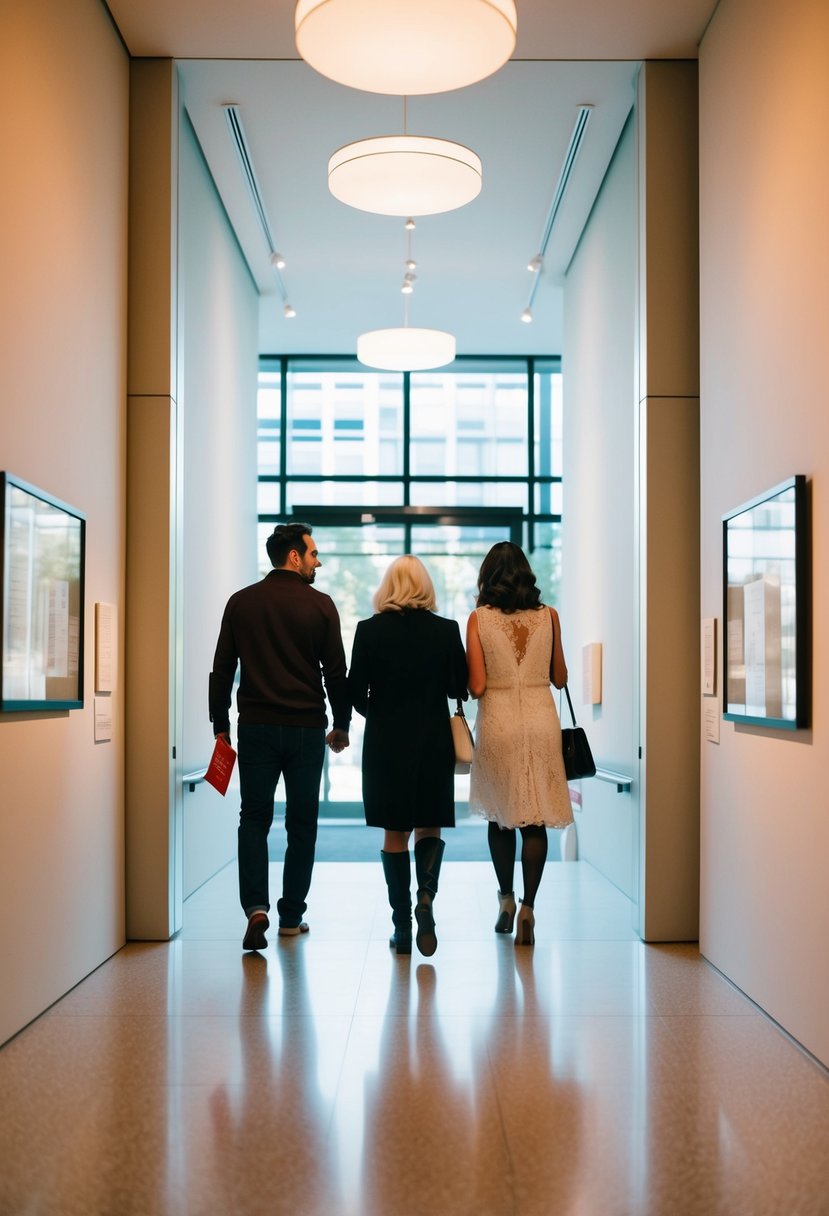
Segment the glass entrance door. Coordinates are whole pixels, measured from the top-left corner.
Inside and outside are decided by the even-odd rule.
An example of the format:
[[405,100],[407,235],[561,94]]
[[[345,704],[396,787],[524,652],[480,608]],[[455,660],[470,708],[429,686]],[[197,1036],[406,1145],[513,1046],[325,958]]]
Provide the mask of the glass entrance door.
[[[320,508],[296,507],[296,517],[312,525],[323,565],[315,582],[319,589],[332,596],[340,614],[347,662],[350,657],[357,622],[372,615],[372,597],[391,560],[404,553],[413,553],[424,561],[436,588],[438,614],[458,620],[462,638],[477,592],[477,576],[482,559],[494,543],[504,540],[521,541],[522,517],[520,511],[476,509],[399,507],[395,508]],[[320,805],[321,817],[362,819],[361,776],[360,772],[364,719],[355,713],[348,748],[337,756],[326,750]],[[456,814],[462,818],[468,800],[469,778],[457,776],[456,781]],[[473,701],[466,714],[474,723],[475,705]]]

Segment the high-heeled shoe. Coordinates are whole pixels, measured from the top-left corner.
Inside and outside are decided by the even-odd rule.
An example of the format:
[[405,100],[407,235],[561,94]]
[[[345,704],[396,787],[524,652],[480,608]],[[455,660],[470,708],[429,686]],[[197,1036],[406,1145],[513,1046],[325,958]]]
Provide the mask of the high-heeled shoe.
[[522,903],[517,916],[515,944],[529,946],[534,945],[534,927],[535,921],[533,908]]
[[495,926],[495,932],[501,934],[508,934],[512,933],[516,910],[516,903],[513,891],[505,893],[498,890],[499,914]]

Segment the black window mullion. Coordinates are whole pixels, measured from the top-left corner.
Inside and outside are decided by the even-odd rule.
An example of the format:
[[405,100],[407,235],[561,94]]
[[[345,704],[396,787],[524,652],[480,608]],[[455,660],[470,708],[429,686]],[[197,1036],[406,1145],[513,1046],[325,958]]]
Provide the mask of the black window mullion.
[[288,361],[284,355],[280,360],[280,497],[280,503],[283,514],[287,514],[287,441],[288,437],[287,400],[287,375]]
[[[410,453],[411,427],[411,399],[410,388],[411,376],[410,372],[403,372],[403,499],[404,505],[410,505],[411,464]],[[408,538],[410,542],[410,532]]]
[[[280,434],[278,474],[262,474],[259,481],[279,484],[282,516],[287,515],[288,484],[323,482],[365,482],[372,481],[401,483],[403,505],[410,506],[412,483],[465,482],[505,484],[526,482],[528,497],[526,516],[528,549],[531,553],[535,547],[537,525],[543,522],[561,522],[560,514],[551,512],[550,487],[563,481],[562,474],[553,474],[544,450],[536,457],[534,429],[537,415],[540,429],[540,444],[549,446],[551,439],[551,396],[548,385],[540,384],[540,399],[536,400],[535,381],[536,359],[531,356],[524,359],[527,381],[527,476],[511,475],[482,478],[472,475],[438,476],[412,473],[411,373],[402,374],[403,408],[403,430],[402,475],[379,473],[374,475],[354,474],[308,474],[288,475],[288,373],[291,362],[291,356],[263,357],[262,367],[278,364],[280,371]],[[407,523],[405,531],[406,548],[411,551],[411,524]],[[541,501],[536,508],[535,493],[536,487],[542,487]],[[552,370],[556,360],[543,359],[543,367]],[[327,360],[338,358],[321,356],[319,362],[323,368]],[[273,516],[262,514],[259,522],[271,521]],[[493,370],[497,370],[498,358],[492,358]],[[514,365],[520,361],[511,356],[509,362]]]
[[535,512],[535,490],[536,478],[534,432],[535,402],[534,360],[530,357],[527,361],[527,403],[528,485],[527,543],[530,554],[534,551],[535,543],[534,516]]

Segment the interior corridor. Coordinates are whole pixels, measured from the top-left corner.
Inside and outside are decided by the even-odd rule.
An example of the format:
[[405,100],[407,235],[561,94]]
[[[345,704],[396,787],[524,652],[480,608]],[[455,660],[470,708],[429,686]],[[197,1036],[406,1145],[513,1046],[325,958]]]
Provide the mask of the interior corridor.
[[184,930],[170,943],[128,945],[0,1050],[0,1214],[64,1216],[184,1214],[335,1216],[566,1215],[822,1216],[829,1212],[829,1083],[826,1073],[688,945],[647,947],[634,936],[627,899],[585,862],[549,864],[537,905],[537,946],[529,950],[493,933],[496,887],[488,863],[447,862],[436,907],[440,945],[434,958],[397,958],[386,946],[389,916],[379,863],[318,864],[311,893],[308,937],[279,940],[272,928],[266,953],[242,955],[235,866],[230,865],[186,902]]

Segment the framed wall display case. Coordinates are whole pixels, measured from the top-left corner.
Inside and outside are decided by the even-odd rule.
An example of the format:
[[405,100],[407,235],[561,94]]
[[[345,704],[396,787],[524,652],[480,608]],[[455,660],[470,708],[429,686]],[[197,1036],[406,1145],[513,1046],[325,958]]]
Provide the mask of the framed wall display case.
[[0,711],[19,711],[71,709],[83,706],[85,514],[5,471],[0,476],[2,527],[0,534],[0,607],[3,615],[0,636]]
[[724,614],[724,719],[791,730],[807,726],[810,708],[810,553],[806,477],[797,475],[723,516]]

